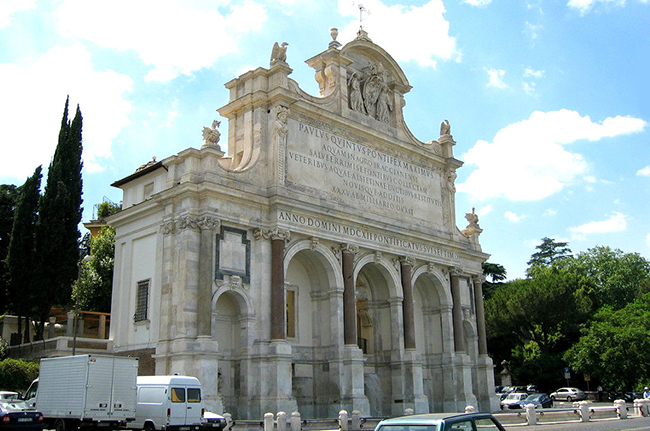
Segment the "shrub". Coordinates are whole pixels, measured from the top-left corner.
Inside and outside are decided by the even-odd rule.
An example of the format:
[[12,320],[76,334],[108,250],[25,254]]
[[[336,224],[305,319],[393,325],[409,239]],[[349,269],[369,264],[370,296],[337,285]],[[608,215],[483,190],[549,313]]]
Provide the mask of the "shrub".
[[14,359],[5,359],[0,362],[0,389],[12,391],[25,391],[34,379],[38,377],[39,370],[39,366],[37,363]]

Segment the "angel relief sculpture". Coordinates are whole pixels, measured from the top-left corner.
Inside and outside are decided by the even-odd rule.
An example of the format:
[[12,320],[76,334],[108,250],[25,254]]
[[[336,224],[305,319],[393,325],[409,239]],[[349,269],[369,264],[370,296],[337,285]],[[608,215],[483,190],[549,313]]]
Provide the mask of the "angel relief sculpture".
[[348,81],[349,93],[349,108],[355,111],[363,113],[379,121],[389,124],[391,123],[391,116],[390,112],[394,109],[392,99],[392,92],[390,88],[386,83],[387,80],[386,75],[388,74],[380,62],[376,65],[372,64],[364,69],[364,72],[353,72]]

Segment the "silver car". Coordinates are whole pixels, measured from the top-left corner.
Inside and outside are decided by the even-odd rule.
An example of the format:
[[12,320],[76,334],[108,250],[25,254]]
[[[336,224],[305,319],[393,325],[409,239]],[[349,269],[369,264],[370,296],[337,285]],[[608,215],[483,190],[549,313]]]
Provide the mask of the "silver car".
[[559,400],[566,400],[567,402],[578,401],[586,399],[586,394],[581,390],[577,388],[569,387],[563,387],[554,392],[550,394],[550,398],[554,401]]
[[453,429],[455,431],[473,431],[477,430],[486,431],[506,431],[494,416],[488,413],[469,413],[465,414],[457,413],[436,413],[432,414],[424,414],[405,416],[382,420],[375,429],[375,431],[448,431]]

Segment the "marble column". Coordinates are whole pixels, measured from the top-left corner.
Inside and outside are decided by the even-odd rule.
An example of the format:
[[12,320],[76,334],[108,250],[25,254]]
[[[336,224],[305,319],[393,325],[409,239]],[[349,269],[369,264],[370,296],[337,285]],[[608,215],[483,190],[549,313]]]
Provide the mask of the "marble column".
[[344,282],[343,307],[344,327],[344,345],[357,345],[356,297],[355,292],[354,271],[354,257],[358,250],[357,246],[349,244],[342,244],[341,248],[342,252],[342,270]]
[[460,277],[461,271],[457,268],[452,268],[450,271],[450,280],[453,306],[452,311],[454,335],[454,347],[456,352],[465,352],[464,332],[460,290]]
[[404,349],[416,349],[414,317],[414,304],[412,282],[412,268],[415,262],[413,258],[405,257],[400,258],[401,274],[401,281],[403,293],[403,315],[404,337]]
[[284,255],[285,243],[288,233],[284,231],[277,230],[271,233],[272,250],[271,255],[271,340],[282,340],[286,339],[285,298],[284,275]]
[[484,275],[478,275],[473,277],[475,296],[476,315],[478,336],[478,351],[479,355],[488,355],[487,347],[487,343],[485,319],[485,315],[483,294],[482,285],[485,279]]

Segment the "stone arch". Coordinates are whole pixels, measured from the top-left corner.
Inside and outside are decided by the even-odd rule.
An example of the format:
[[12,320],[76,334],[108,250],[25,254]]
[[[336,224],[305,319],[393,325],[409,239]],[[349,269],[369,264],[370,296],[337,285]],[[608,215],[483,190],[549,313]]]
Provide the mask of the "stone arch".
[[393,377],[391,359],[397,351],[403,348],[402,292],[399,273],[390,260],[378,254],[366,254],[356,262],[355,271],[358,322],[357,327],[360,345],[364,351],[366,359],[366,371],[364,377],[365,394],[369,402],[371,415],[380,416],[392,414],[393,400]]
[[414,312],[416,341],[416,348],[423,360],[423,386],[424,392],[428,399],[430,411],[441,411],[445,396],[445,386],[439,383],[445,378],[447,359],[444,358],[453,353],[452,320],[451,312],[453,303],[447,277],[440,268],[429,264],[424,264],[414,268],[413,273]]
[[285,269],[285,283],[287,306],[287,341],[292,344],[293,360],[292,393],[302,415],[312,417],[326,417],[330,412],[331,406],[340,396],[339,388],[329,370],[329,360],[333,347],[342,344],[342,317],[336,312],[332,314],[331,309],[340,308],[339,303],[342,293],[343,279],[340,268],[340,264],[330,249],[313,238],[297,241],[287,248],[284,261]]
[[217,378],[217,389],[225,410],[228,411],[237,411],[242,392],[243,370],[246,365],[241,358],[243,353],[249,346],[250,325],[251,321],[249,298],[236,289],[232,289],[229,285],[224,285],[214,293],[212,305],[212,338],[217,341],[219,348],[219,362]]

